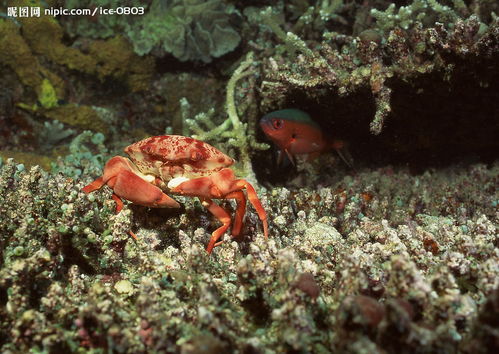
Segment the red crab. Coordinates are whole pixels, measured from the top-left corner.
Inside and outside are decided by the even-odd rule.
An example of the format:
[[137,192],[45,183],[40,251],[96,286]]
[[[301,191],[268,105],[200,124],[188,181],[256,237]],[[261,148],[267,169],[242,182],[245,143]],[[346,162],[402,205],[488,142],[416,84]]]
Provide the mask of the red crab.
[[[233,164],[234,160],[207,143],[188,137],[172,135],[150,137],[126,147],[124,151],[129,155],[130,159],[120,156],[113,157],[105,165],[103,175],[82,189],[86,194],[99,189],[106,184],[113,189],[113,199],[117,204],[116,210],[117,214],[123,207],[123,198],[133,203],[150,207],[168,207],[177,208],[181,205],[162,191],[175,194],[198,197],[202,203],[223,225],[214,231],[206,249],[208,254],[223,241],[217,242],[231,225],[231,218],[227,211],[215,203],[212,199],[236,199],[237,205],[232,232],[233,238],[241,233],[246,207],[246,197],[251,202],[263,224],[264,236],[268,239],[268,227],[266,214],[252,185],[244,179],[236,179],[232,170],[227,167]],[[247,196],[242,192],[246,189]]]

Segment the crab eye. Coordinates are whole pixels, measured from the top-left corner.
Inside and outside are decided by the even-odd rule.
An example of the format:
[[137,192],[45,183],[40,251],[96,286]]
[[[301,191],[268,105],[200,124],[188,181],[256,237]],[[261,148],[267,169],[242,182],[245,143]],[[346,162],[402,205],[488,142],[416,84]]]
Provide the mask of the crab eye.
[[281,119],[273,119],[272,122],[272,124],[275,129],[279,129],[281,128],[283,124],[283,120]]

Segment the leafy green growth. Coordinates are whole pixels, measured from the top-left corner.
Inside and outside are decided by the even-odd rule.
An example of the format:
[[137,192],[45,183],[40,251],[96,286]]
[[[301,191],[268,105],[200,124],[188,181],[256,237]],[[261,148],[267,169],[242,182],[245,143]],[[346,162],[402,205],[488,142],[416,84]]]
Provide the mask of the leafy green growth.
[[[208,1],[198,0],[174,0],[170,2],[159,0],[153,0],[149,7],[144,9],[145,15],[113,16],[100,16],[95,20],[80,18],[69,19],[67,23],[68,30],[73,36],[80,35],[98,38],[104,38],[123,33],[127,36],[133,45],[135,52],[140,55],[151,54],[159,56],[169,53],[181,61],[199,60],[207,63],[235,49],[239,43],[241,38],[238,33],[229,22],[230,16],[234,11],[233,7],[226,5],[222,0],[212,0]],[[85,1],[85,6],[101,6],[109,8],[124,7],[124,3],[111,0]],[[69,1],[67,7],[84,7],[81,1]],[[146,8],[143,3],[131,1],[129,6]]]

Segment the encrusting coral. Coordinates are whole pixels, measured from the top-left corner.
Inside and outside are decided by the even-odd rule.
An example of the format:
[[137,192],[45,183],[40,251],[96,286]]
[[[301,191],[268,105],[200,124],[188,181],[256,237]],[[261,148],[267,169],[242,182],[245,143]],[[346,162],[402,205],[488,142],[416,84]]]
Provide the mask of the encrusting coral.
[[[359,39],[332,32],[325,32],[317,51],[313,49],[295,33],[283,31],[275,19],[275,13],[270,7],[261,11],[261,21],[270,28],[283,44],[288,55],[277,55],[265,61],[265,76],[260,86],[266,97],[262,105],[272,107],[282,105],[286,98],[294,92],[300,92],[311,100],[326,100],[327,93],[334,92],[342,96],[350,96],[370,90],[375,104],[375,114],[371,122],[370,129],[373,134],[381,134],[386,117],[391,113],[392,87],[396,81],[403,81],[434,72],[449,72],[442,80],[450,80],[452,69],[463,62],[475,60],[478,55],[483,60],[491,59],[497,51],[497,46],[492,44],[498,40],[498,24],[496,19],[486,25],[475,15],[463,10],[464,16],[460,16],[449,7],[440,5],[435,1],[416,0],[410,7],[399,9],[399,15],[391,14],[396,6],[392,4],[384,13],[373,8],[371,12],[378,21],[377,27],[369,30],[371,34],[376,33],[375,38],[364,33],[359,34]],[[430,16],[426,12],[418,10],[428,6],[435,13],[447,19],[444,23],[434,22],[423,26],[424,16]],[[337,43],[343,43],[341,51],[337,49]]]
[[[0,166],[0,237],[2,265],[0,272],[0,346],[5,350],[35,348],[46,351],[79,348],[130,351],[160,350],[177,351],[200,345],[212,346],[226,350],[318,351],[354,351],[367,348],[376,351],[399,348],[451,351],[466,345],[475,347],[494,334],[490,331],[474,338],[468,336],[468,330],[479,331],[478,321],[494,324],[484,315],[478,315],[482,299],[492,297],[498,286],[497,218],[494,205],[498,201],[494,189],[498,166],[479,165],[416,176],[386,168],[341,179],[332,187],[293,192],[281,187],[261,197],[272,219],[272,234],[268,242],[260,237],[248,240],[258,222],[255,214],[248,215],[248,233],[240,243],[226,242],[209,257],[202,248],[209,236],[205,227],[206,211],[187,199],[185,212],[128,207],[116,216],[107,192],[86,195],[81,192],[83,181],[77,182],[60,174],[50,175],[35,166],[29,172],[9,160]],[[136,225],[139,241],[133,241],[126,232]]]

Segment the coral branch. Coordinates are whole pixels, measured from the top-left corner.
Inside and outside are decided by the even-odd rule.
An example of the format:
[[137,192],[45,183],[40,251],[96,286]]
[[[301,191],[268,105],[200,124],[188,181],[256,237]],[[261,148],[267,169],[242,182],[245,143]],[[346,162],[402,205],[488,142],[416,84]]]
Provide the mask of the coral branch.
[[[249,179],[254,181],[254,175],[251,164],[250,155],[250,149],[255,149],[264,150],[270,147],[266,144],[257,142],[255,136],[255,132],[248,129],[248,124],[241,122],[237,111],[235,97],[237,84],[240,80],[253,74],[253,72],[250,68],[254,61],[254,53],[250,51],[232,75],[227,84],[226,99],[226,109],[228,117],[222,123],[217,126],[213,121],[214,110],[197,114],[193,119],[184,119],[189,130],[195,133],[193,137],[200,140],[212,142],[221,142],[225,139],[231,147],[235,147],[239,152],[239,160],[244,174]],[[189,104],[185,98],[181,100],[181,107],[183,107],[183,116],[186,118]],[[208,130],[204,130],[200,126],[205,126]]]

